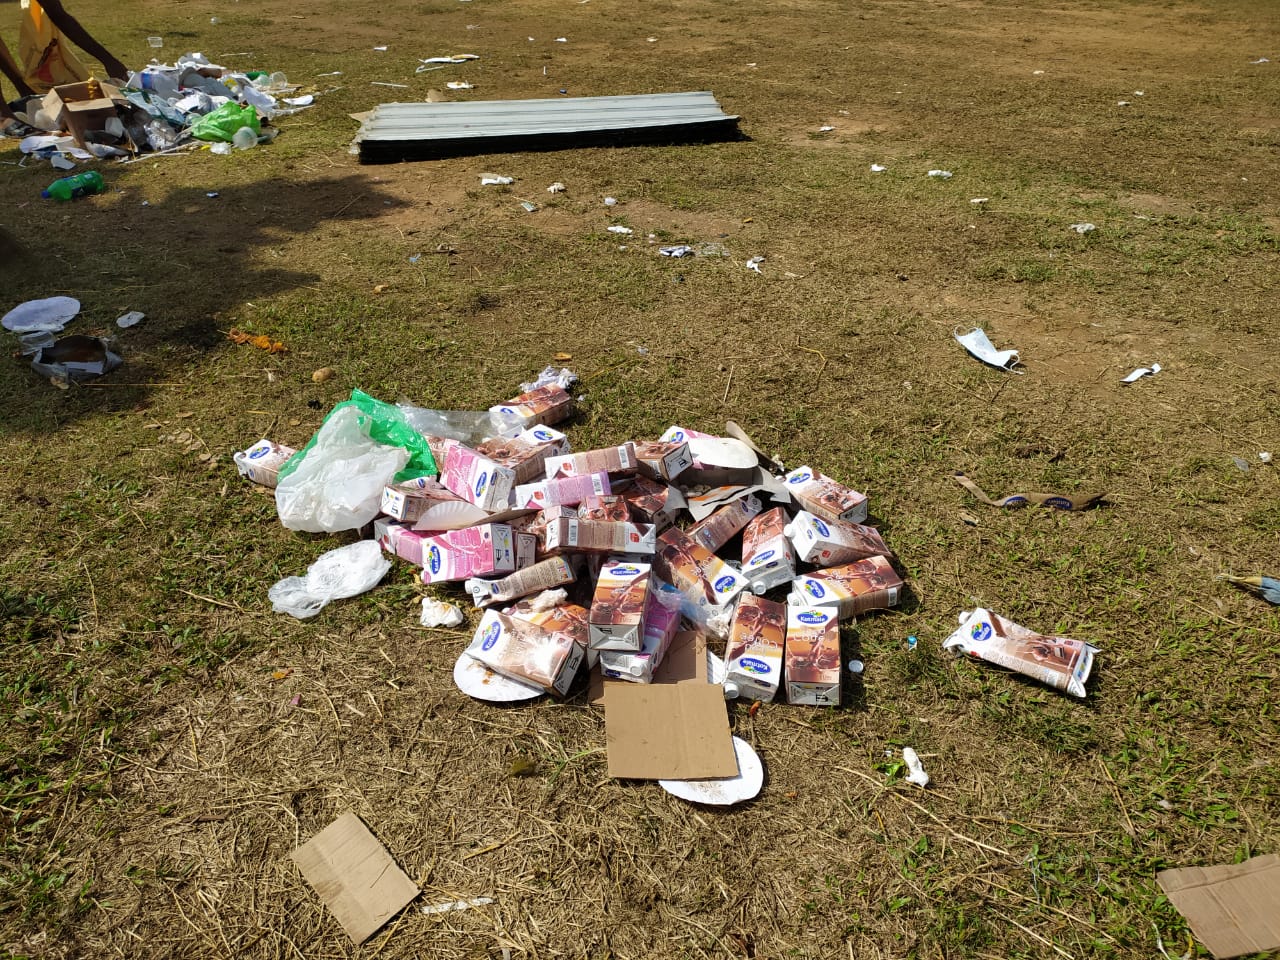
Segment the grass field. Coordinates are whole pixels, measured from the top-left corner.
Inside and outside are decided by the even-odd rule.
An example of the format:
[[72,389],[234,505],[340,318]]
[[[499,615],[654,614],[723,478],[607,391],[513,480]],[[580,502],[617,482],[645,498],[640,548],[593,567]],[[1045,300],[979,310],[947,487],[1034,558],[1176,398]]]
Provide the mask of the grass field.
[[[642,4],[602,0],[183,3],[76,4],[80,19],[128,63],[146,60],[148,34],[230,66],[279,70],[320,97],[269,145],[227,158],[201,153],[102,167],[110,194],[56,207],[38,197],[55,173],[0,139],[0,224],[27,252],[0,251],[0,313],[26,299],[68,293],[85,305],[71,331],[108,333],[127,309],[149,318],[118,336],[125,367],[98,383],[62,391],[37,378],[11,348],[0,370],[0,816],[0,948],[17,957],[722,958],[1151,957],[1201,951],[1154,882],[1157,870],[1276,853],[1280,798],[1276,609],[1214,579],[1280,569],[1280,481],[1258,453],[1280,450],[1276,281],[1280,257],[1280,7],[1265,1],[984,0]],[[583,409],[567,430],[576,449],[656,435],[672,423],[715,432],[731,417],[790,465],[808,463],[864,491],[911,587],[902,609],[862,619],[846,638],[867,669],[844,709],[730,705],[732,725],[764,758],[769,778],[759,800],[726,813],[690,807],[653,786],[605,776],[603,717],[580,696],[503,711],[469,700],[452,686],[451,666],[471,633],[417,627],[415,571],[399,563],[380,588],[302,623],[272,613],[265,591],[344,539],[292,535],[278,524],[272,497],[238,479],[229,454],[264,436],[299,446],[351,388],[429,406],[475,409],[504,400],[561,351],[582,376]],[[421,100],[453,78],[472,81],[471,100],[712,89],[747,137],[724,144],[528,153],[363,168],[348,151],[357,113],[385,100]],[[487,895],[492,906],[425,917],[412,907],[362,948],[354,948],[288,859],[291,850],[347,809],[359,813],[424,892],[424,903]],[[1034,629],[1086,639],[1103,649],[1084,702],[941,652],[940,642],[974,600]],[[961,469],[993,496],[1025,491],[1108,492],[1104,506],[1081,513],[987,508],[952,481]],[[982,367],[951,336],[976,326],[1022,354],[1023,376]],[[900,781],[899,748],[918,749],[935,783],[926,793]],[[289,352],[273,355],[227,341],[230,326],[282,340]],[[729,257],[660,258],[657,244],[722,244]],[[463,52],[480,61],[416,75],[417,58]],[[17,4],[0,2],[0,35],[16,49]],[[1156,360],[1163,372],[1126,387],[1120,377]],[[517,177],[512,187],[480,187],[485,171]]]

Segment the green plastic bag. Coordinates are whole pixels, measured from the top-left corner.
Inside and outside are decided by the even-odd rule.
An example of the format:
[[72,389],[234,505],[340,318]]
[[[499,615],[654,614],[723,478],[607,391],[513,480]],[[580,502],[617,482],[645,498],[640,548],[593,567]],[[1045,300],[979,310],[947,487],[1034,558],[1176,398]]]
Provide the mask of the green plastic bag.
[[190,127],[190,133],[197,140],[231,142],[239,129],[247,126],[258,136],[261,132],[261,125],[255,108],[249,105],[241,105],[232,101],[197,119]]
[[[393,477],[395,484],[437,475],[439,471],[426,439],[406,422],[403,413],[397,406],[383,402],[354,388],[351,399],[335,405],[325,417],[326,422],[336,411],[348,407],[356,407],[362,414],[359,422],[363,426],[367,424],[369,436],[378,443],[406,449],[411,456],[405,467]],[[317,441],[314,435],[306,445],[280,468],[278,478],[282,480],[295,470]]]

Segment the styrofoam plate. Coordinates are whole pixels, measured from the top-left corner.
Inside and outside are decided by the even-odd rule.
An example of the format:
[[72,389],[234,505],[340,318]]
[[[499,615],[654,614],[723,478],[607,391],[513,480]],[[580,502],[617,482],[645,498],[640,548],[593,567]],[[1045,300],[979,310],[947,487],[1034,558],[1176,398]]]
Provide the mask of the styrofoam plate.
[[546,692],[539,688],[495,673],[464,652],[459,657],[454,667],[453,676],[455,683],[460,690],[471,697],[488,702],[517,702],[536,698]]
[[733,740],[739,771],[737,777],[715,780],[682,781],[676,780],[660,780],[659,784],[666,792],[689,802],[709,805],[728,806],[751,799],[758,795],[763,785],[764,775],[762,762],[751,746],[736,735]]
[[79,301],[70,297],[59,296],[44,299],[28,301],[13,308],[0,320],[0,324],[7,330],[18,333],[37,332],[60,332],[70,320],[80,312],[81,306]]

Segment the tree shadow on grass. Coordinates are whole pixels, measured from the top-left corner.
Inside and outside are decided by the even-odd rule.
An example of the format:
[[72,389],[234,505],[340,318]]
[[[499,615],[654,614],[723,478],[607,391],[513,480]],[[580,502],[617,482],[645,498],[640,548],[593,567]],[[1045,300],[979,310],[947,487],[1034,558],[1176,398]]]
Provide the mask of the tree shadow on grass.
[[[297,180],[275,177],[252,183],[208,188],[185,185],[144,206],[126,180],[124,190],[67,204],[38,200],[16,203],[16,215],[0,223],[7,234],[5,256],[0,259],[0,315],[26,300],[66,294],[81,300],[82,311],[63,332],[116,337],[124,366],[95,383],[59,390],[31,369],[13,334],[0,332],[5,356],[0,365],[0,433],[45,433],[91,413],[134,408],[162,384],[187,381],[200,363],[229,346],[224,315],[250,302],[323,282],[319,275],[296,268],[277,249],[296,236],[323,237],[328,227],[381,216],[403,203],[357,173],[330,178]],[[148,314],[141,326],[117,330],[114,319],[131,309]],[[46,168],[23,176],[27,194],[51,176]],[[182,163],[172,158],[157,163]]]

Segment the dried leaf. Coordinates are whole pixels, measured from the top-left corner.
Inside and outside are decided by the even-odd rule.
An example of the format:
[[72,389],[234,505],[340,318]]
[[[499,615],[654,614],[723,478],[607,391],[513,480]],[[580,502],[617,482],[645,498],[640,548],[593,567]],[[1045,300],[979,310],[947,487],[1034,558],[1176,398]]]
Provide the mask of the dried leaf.
[[287,352],[287,348],[279,341],[273,340],[265,335],[252,335],[239,330],[233,326],[228,334],[228,339],[238,344],[248,344],[273,354]]

